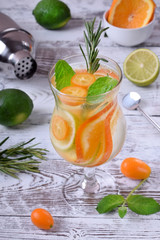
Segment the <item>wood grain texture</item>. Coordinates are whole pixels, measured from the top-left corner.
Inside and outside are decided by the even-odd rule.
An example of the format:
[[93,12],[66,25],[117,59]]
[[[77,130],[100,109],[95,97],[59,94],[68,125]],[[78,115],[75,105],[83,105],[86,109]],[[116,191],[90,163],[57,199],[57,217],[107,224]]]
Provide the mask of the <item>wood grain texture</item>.
[[[32,78],[25,81],[21,81],[15,78],[12,66],[0,62],[0,82],[6,88],[18,88],[25,91],[32,99],[34,103],[34,108],[30,117],[22,124],[11,128],[7,128],[0,125],[0,141],[8,136],[10,137],[5,146],[7,146],[36,137],[35,142],[40,142],[39,146],[47,148],[49,152],[47,155],[47,161],[43,161],[40,165],[40,174],[35,174],[23,173],[19,174],[19,179],[14,179],[1,173],[0,178],[0,240],[8,240],[12,239],[17,240],[29,239],[40,240],[97,240],[101,239],[118,240],[160,240],[160,213],[148,216],[139,216],[129,210],[124,219],[120,219],[116,211],[108,214],[100,215],[95,210],[96,204],[101,196],[97,195],[92,200],[93,207],[89,213],[81,212],[71,208],[67,204],[64,199],[62,186],[66,180],[77,170],[82,174],[82,169],[66,162],[56,153],[51,144],[49,134],[49,124],[54,105],[54,100],[48,82],[48,73],[51,67],[56,61],[69,55],[80,53],[78,45],[80,43],[84,46],[83,32],[85,19],[91,19],[96,16],[98,20],[102,19],[103,13],[111,4],[112,0],[65,0],[71,10],[72,18],[66,26],[62,30],[50,31],[45,29],[38,25],[33,17],[32,11],[39,0],[25,0],[21,1],[15,0],[1,0],[1,11],[7,14],[11,17],[22,27],[30,32],[35,37],[35,56],[38,66],[37,72]],[[160,202],[160,180],[159,176],[160,168],[160,133],[137,111],[130,111],[123,109],[127,123],[127,134],[125,143],[121,152],[110,162],[97,168],[97,173],[107,171],[112,174],[115,178],[119,187],[119,192],[125,196],[137,185],[138,181],[130,180],[121,175],[120,166],[123,159],[130,156],[141,158],[149,164],[152,170],[151,176],[148,180],[137,192],[149,197],[153,197]],[[157,7],[156,12],[156,20],[153,34],[146,42],[136,47],[121,47],[104,36],[100,43],[100,53],[112,58],[116,60],[123,69],[123,61],[130,52],[139,47],[144,47],[152,50],[157,54],[160,60],[160,19],[159,15],[160,7],[160,2],[156,0]],[[142,97],[141,107],[160,125],[160,76],[151,86],[144,88],[138,87],[131,83],[124,77],[121,87],[119,97],[120,106],[123,95],[130,91],[138,91]],[[49,231],[44,231],[37,228],[31,223],[30,216],[32,210],[38,207],[46,208],[51,213],[55,220],[54,228]],[[86,202],[82,202],[82,207],[85,207]]]

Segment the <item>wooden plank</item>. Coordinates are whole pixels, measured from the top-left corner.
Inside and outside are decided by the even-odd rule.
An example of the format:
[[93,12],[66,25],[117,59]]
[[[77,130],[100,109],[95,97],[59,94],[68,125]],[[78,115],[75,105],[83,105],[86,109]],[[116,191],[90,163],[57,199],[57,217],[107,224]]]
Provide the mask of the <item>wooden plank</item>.
[[152,221],[153,225],[150,225],[150,220],[145,217],[139,217],[137,223],[137,218],[135,218],[134,214],[130,214],[131,218],[121,219],[116,217],[117,213],[111,215],[105,216],[102,218],[81,218],[55,217],[55,223],[54,228],[48,231],[40,230],[33,226],[30,220],[29,216],[25,217],[21,216],[6,217],[0,218],[1,222],[3,222],[0,227],[0,239],[14,239],[18,240],[27,239],[35,239],[33,240],[42,239],[48,240],[53,239],[53,240],[60,239],[71,239],[69,240],[78,239],[86,239],[90,240],[95,239],[108,239],[115,240],[113,239],[128,240],[135,239],[139,240],[143,239],[150,240],[151,238],[159,240],[159,236],[160,232],[159,229],[160,225],[159,224],[160,220],[158,216]]

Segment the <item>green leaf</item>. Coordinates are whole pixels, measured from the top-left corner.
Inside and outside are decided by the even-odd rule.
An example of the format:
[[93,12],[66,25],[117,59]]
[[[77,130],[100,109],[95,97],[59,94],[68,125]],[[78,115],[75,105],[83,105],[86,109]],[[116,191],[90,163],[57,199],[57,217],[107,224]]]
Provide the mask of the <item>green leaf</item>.
[[119,207],[118,209],[118,213],[121,218],[122,218],[126,215],[127,211],[127,207]]
[[160,211],[160,206],[158,202],[152,198],[145,197],[141,195],[131,195],[127,200],[128,206],[132,211],[138,214],[144,215],[148,215],[153,214]]
[[124,201],[124,197],[120,195],[113,195],[109,194],[111,195],[106,196],[102,199],[101,200],[98,204],[96,209],[100,214],[103,213],[109,212],[113,210],[117,207],[121,205],[121,203],[122,205]]
[[71,79],[75,73],[71,66],[64,60],[60,60],[56,63],[55,68],[55,77],[56,87],[59,91],[60,90],[65,87],[70,86],[71,82]]
[[101,94],[102,94],[111,90],[118,84],[118,80],[110,77],[108,76],[104,76],[106,77],[101,77],[99,78],[89,87],[87,97],[88,102],[90,97],[91,96],[95,96]]

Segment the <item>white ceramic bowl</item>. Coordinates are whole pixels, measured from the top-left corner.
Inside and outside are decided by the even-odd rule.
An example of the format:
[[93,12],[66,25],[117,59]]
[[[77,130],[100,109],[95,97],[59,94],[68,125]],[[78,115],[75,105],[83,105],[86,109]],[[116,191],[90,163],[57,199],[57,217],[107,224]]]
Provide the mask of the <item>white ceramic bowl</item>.
[[106,32],[109,38],[115,42],[123,46],[135,46],[146,41],[151,35],[153,30],[155,20],[153,19],[150,23],[143,27],[139,28],[132,29],[120,28],[112,25],[107,21],[108,15],[108,11],[104,13],[103,18],[103,25],[104,27],[108,27],[110,28],[106,30]]

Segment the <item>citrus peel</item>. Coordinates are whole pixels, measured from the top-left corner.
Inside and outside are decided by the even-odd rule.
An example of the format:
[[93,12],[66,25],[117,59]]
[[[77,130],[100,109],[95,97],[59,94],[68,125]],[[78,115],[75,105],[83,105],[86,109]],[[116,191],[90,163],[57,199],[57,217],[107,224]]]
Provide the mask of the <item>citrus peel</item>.
[[112,140],[110,125],[110,121],[116,106],[113,102],[110,102],[104,109],[85,121],[83,124],[81,124],[77,131],[75,140],[77,157],[77,161],[78,163],[82,163],[83,165],[87,164],[89,167],[101,164],[108,160],[112,152],[113,145]]
[[132,0],[128,1],[124,0],[113,0],[112,4],[109,11],[108,20],[109,23],[117,27],[124,28],[139,28],[144,26],[148,24],[153,18],[156,5],[155,4],[153,0]]

